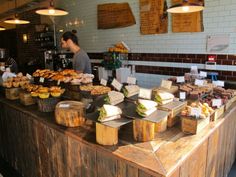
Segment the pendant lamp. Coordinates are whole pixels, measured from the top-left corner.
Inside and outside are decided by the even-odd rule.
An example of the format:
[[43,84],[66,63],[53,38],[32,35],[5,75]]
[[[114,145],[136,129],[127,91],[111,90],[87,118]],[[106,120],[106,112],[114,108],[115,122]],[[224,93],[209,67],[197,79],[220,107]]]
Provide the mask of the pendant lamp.
[[2,31],[6,30],[6,28],[2,26],[0,26],[0,31]]
[[183,2],[179,4],[176,4],[172,6],[168,9],[167,8],[167,12],[172,13],[189,13],[201,11],[205,8],[204,7],[203,3],[192,3],[187,0],[183,0]]
[[65,10],[60,8],[56,8],[55,9],[53,0],[50,1],[50,6],[48,7],[43,8],[36,10],[36,13],[41,15],[54,16],[63,16],[68,14],[69,13]]
[[[23,24],[27,24],[31,23],[28,21],[19,19],[18,15],[16,14],[15,13],[14,18],[9,18],[4,21],[5,23],[12,24],[20,24],[18,25]],[[15,10],[17,7],[17,0],[15,0]]]

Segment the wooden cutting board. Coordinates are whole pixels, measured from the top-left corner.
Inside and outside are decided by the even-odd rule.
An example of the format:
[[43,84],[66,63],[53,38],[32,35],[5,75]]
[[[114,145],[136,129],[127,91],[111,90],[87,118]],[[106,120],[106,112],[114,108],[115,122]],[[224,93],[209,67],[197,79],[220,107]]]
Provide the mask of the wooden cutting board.
[[145,34],[154,34],[167,33],[168,31],[168,15],[166,11],[167,9],[167,5],[165,0],[140,0],[140,20],[141,28],[140,26],[141,34],[147,35]]
[[[202,32],[204,31],[203,20],[203,12],[193,12],[195,13],[177,14],[172,14],[172,32],[178,33],[179,32]],[[183,2],[181,1],[183,0],[172,0],[172,5]],[[189,2],[195,2],[195,3],[199,2],[204,3],[204,0],[189,0]]]
[[128,3],[109,3],[107,4],[102,4],[98,5],[97,9],[98,17],[98,29],[108,29],[125,27],[130,26],[136,24],[136,22],[134,16]]

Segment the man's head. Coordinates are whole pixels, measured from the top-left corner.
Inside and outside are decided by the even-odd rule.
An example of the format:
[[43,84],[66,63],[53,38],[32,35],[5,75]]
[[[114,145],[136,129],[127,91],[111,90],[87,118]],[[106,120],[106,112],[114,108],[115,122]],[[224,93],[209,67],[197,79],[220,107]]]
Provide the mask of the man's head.
[[72,32],[68,31],[69,32],[66,32],[62,35],[61,40],[61,47],[66,49],[70,49],[72,46],[77,45],[78,47],[78,39],[76,35]]

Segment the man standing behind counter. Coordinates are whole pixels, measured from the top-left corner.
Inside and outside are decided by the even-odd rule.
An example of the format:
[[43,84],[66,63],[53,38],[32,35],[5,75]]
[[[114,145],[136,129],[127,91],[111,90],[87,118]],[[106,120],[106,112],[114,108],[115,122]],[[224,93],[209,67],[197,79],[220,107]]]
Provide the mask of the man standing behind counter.
[[61,40],[61,44],[62,48],[67,49],[74,53],[73,60],[73,69],[78,71],[82,71],[83,73],[87,73],[91,74],[91,64],[90,59],[85,51],[79,47],[78,40],[77,36],[72,32],[68,31],[63,34]]

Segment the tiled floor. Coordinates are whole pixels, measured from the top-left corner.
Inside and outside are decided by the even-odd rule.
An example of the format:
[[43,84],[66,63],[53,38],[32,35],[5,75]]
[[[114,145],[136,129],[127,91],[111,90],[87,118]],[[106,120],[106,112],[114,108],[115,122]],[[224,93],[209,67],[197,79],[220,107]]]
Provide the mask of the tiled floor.
[[[13,169],[7,164],[5,163],[0,159],[0,177],[23,177]],[[236,160],[228,176],[226,177],[236,177]]]

